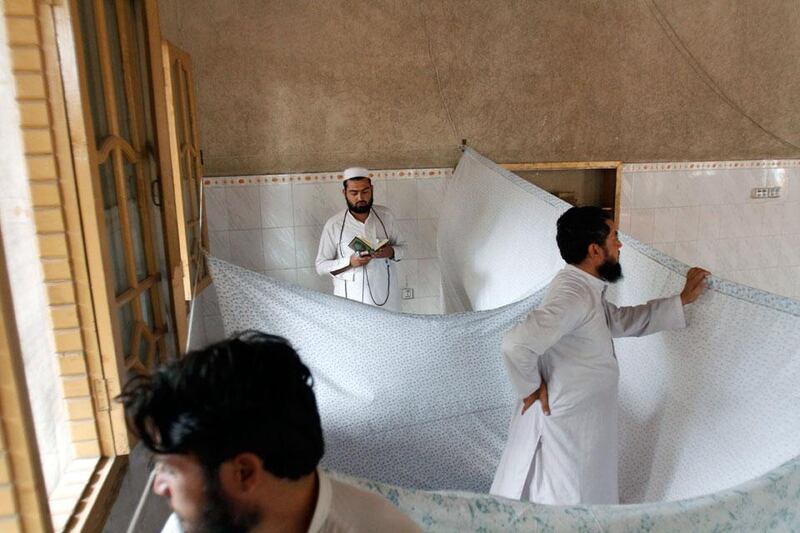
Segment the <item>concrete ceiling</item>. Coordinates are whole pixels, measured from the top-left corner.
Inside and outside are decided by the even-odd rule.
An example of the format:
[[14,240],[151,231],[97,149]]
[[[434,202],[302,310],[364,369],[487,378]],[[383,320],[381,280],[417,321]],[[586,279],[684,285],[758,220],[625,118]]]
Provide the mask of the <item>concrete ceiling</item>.
[[800,157],[800,3],[796,0],[606,0],[501,1],[497,0],[384,0],[372,1],[334,0],[160,0],[163,36],[191,54],[194,65],[198,110],[207,175],[220,175],[332,170],[356,164],[377,168],[453,166],[461,138],[493,160],[504,162],[604,160],[634,161],[748,159]]

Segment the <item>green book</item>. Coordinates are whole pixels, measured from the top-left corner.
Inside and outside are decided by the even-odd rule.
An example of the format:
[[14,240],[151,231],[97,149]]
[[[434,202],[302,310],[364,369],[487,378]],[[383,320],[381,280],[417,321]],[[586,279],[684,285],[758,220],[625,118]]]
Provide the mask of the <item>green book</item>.
[[372,254],[378,251],[390,243],[389,239],[383,239],[376,242],[371,241],[370,239],[362,235],[356,235],[350,242],[348,246],[354,251],[358,253],[366,252]]

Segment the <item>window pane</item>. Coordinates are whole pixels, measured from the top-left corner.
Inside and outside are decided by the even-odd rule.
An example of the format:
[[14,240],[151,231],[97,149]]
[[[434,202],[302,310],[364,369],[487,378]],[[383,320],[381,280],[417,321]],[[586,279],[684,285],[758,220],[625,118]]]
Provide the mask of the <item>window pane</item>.
[[140,296],[140,301],[142,312],[142,321],[145,326],[152,332],[156,329],[153,319],[152,300],[151,302],[150,290],[145,290]]
[[122,56],[116,9],[116,2],[113,0],[105,0],[104,7],[109,43],[108,43],[116,102],[117,117],[119,125],[119,136],[131,142],[129,123],[128,107],[125,95],[123,60]]
[[114,278],[114,292],[118,295],[127,289],[130,285],[127,275],[126,266],[126,259],[120,215],[116,200],[116,188],[114,182],[111,162],[110,160],[100,166],[101,182],[105,206],[104,213],[106,232],[108,239]]
[[[140,202],[139,190],[137,184],[136,165],[126,162],[125,167],[127,203],[130,225],[129,229],[133,244],[137,280],[141,281],[149,275],[145,258],[144,238],[143,240],[144,232],[149,229],[144,227],[141,214],[141,209],[149,209],[147,203]],[[146,189],[147,184],[144,184]]]
[[81,31],[83,39],[84,59],[86,66],[86,85],[88,89],[96,140],[98,147],[109,133],[106,117],[106,111],[97,40],[96,41],[95,16],[93,2],[87,1],[78,3]]
[[130,356],[135,328],[134,317],[132,309],[132,301],[119,308],[118,314],[123,352],[126,359]]

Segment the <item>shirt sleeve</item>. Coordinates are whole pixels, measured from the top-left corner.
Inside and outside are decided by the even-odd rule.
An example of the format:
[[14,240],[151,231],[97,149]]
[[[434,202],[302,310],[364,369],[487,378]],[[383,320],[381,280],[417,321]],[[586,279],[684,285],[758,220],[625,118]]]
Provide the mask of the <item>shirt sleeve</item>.
[[[350,264],[350,257],[339,257],[338,244],[335,225],[330,221],[325,224],[321,235],[315,264],[318,275],[323,275],[330,274],[334,271],[345,267]],[[334,276],[339,279],[348,280],[352,281],[354,274],[353,269],[348,270]]]
[[542,383],[538,365],[540,357],[563,337],[573,331],[585,321],[591,303],[587,297],[582,297],[579,289],[562,287],[557,293],[551,297],[540,307],[533,311],[522,321],[504,335],[502,345],[504,362],[515,393],[520,398],[524,398],[539,388]]
[[609,324],[613,337],[644,336],[667,330],[681,329],[686,327],[685,316],[680,296],[676,295],[672,297],[652,300],[643,305],[627,307],[617,307],[609,302],[605,302],[606,313],[609,319]]

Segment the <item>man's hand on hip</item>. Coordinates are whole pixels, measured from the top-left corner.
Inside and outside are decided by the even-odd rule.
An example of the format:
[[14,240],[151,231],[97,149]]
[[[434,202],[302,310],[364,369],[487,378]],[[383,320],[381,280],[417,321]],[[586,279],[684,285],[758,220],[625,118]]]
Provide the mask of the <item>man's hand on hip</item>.
[[540,401],[543,413],[547,416],[550,415],[548,394],[546,382],[542,378],[540,387],[530,395],[523,399],[522,415],[538,400]]
[[693,302],[706,290],[706,278],[711,274],[702,268],[694,267],[688,271],[686,283],[684,288],[680,295],[682,304],[685,305]]

